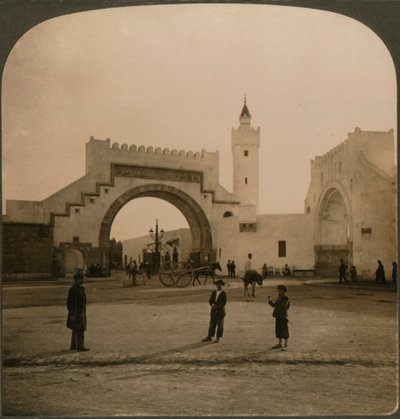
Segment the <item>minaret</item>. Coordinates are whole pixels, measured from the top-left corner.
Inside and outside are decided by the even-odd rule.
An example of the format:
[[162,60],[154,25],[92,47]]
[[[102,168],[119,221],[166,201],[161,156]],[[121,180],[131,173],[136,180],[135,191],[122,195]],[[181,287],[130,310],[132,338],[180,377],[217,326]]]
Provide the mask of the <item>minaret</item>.
[[234,196],[242,205],[251,206],[255,206],[256,213],[258,213],[259,185],[259,157],[260,135],[260,128],[255,129],[251,125],[251,116],[244,96],[244,104],[239,119],[240,125],[237,129],[233,128],[231,132],[232,141],[233,163],[233,192]]

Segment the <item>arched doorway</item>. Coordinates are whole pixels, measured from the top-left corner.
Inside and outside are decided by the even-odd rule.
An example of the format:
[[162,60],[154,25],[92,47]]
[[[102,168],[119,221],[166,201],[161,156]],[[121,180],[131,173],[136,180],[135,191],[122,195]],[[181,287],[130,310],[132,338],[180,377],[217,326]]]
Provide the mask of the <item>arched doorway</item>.
[[330,187],[322,196],[320,203],[316,224],[315,267],[318,275],[325,276],[337,276],[339,263],[342,258],[348,266],[352,261],[351,217],[349,208],[346,204],[346,199],[343,192],[336,187]]
[[84,254],[79,249],[73,248],[70,247],[65,250],[65,271],[66,275],[70,275],[74,274],[76,268],[77,269],[83,269],[84,267]]
[[172,204],[183,214],[187,221],[190,228],[192,241],[192,251],[190,256],[196,265],[202,265],[205,260],[209,260],[214,261],[216,257],[215,249],[212,248],[212,236],[210,224],[205,213],[199,204],[186,193],[172,186],[161,184],[148,184],[133,188],[124,193],[111,204],[104,217],[100,228],[99,237],[99,245],[101,252],[101,264],[104,268],[109,269],[109,242],[111,227],[114,219],[123,206],[134,199],[146,197],[152,197],[164,200]]

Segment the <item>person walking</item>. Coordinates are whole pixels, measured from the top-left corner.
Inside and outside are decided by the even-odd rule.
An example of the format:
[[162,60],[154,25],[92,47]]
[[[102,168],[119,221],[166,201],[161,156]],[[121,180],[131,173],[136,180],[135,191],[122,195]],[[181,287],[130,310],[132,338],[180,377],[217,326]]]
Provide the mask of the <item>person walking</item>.
[[[278,285],[277,289],[279,294],[277,300],[275,301],[272,300],[270,294],[268,297],[268,304],[274,308],[272,315],[275,319],[275,332],[278,343],[271,348],[275,349],[279,349],[286,350],[288,346],[289,331],[288,326],[288,316],[287,312],[290,306],[290,301],[288,296],[286,295],[287,291],[287,287],[284,285]],[[282,347],[282,340],[284,340],[284,344]]]
[[339,283],[342,283],[342,279],[345,283],[346,282],[348,281],[346,277],[346,271],[347,267],[343,259],[340,259],[339,269]]
[[386,282],[386,280],[384,266],[380,260],[378,260],[378,267],[376,271],[376,283],[379,284],[385,284]]
[[70,350],[82,351],[88,351],[89,349],[84,347],[84,332],[87,326],[86,309],[86,297],[85,288],[83,287],[84,277],[83,271],[79,268],[74,276],[74,283],[69,290],[67,300],[68,317],[67,318],[67,328],[71,329],[72,331]]
[[392,279],[394,286],[394,290],[397,291],[397,263],[398,262],[394,261],[392,263]]
[[226,293],[222,288],[226,283],[220,279],[215,282],[217,289],[213,291],[209,299],[209,303],[211,307],[209,328],[207,337],[203,339],[203,343],[204,342],[212,341],[216,331],[216,343],[218,343],[223,336],[224,324],[224,319],[226,315],[226,311],[225,307],[227,302],[227,297]]

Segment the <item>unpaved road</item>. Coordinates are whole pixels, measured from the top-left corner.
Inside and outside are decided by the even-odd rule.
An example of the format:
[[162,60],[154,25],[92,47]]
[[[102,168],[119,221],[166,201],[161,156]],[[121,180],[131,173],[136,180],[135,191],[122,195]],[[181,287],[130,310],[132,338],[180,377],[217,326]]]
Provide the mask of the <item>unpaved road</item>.
[[[288,282],[292,305],[290,311],[290,347],[288,352],[272,351],[271,346],[275,343],[272,310],[265,304],[267,293],[274,293],[277,281],[271,280],[262,290],[258,289],[256,300],[246,300],[237,286],[227,287],[229,301],[225,335],[221,343],[201,344],[201,339],[206,333],[209,312],[207,301],[212,286],[172,290],[163,288],[156,284],[135,289],[122,289],[117,282],[87,285],[89,326],[86,337],[90,352],[77,354],[68,352],[69,331],[65,327],[64,295],[68,288],[55,286],[30,291],[28,287],[20,287],[21,298],[17,287],[7,291],[9,308],[3,310],[3,357],[3,415],[18,415],[252,415],[376,415],[392,413],[397,403],[397,344],[396,295],[391,292],[305,286],[298,282]],[[29,293],[40,296],[40,303],[34,297],[29,304]]]

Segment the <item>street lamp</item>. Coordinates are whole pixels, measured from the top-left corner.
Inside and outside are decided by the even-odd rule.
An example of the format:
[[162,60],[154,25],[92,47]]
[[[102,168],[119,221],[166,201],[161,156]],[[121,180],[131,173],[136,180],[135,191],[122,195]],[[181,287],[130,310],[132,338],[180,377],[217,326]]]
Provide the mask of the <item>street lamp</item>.
[[152,240],[153,239],[155,243],[155,269],[156,273],[158,272],[160,265],[159,247],[160,241],[162,238],[164,234],[164,230],[162,228],[159,232],[158,225],[158,219],[156,220],[155,233],[153,229],[149,229],[149,234]]

